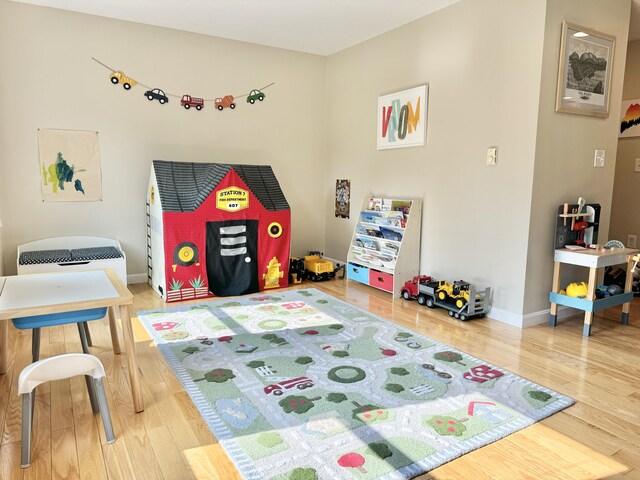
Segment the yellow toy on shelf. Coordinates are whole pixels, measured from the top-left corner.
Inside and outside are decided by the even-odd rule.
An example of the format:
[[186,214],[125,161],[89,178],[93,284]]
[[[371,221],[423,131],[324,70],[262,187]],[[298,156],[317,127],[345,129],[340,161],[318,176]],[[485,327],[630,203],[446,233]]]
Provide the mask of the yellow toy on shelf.
[[588,287],[585,282],[574,282],[569,284],[566,288],[566,295],[577,298],[587,298]]

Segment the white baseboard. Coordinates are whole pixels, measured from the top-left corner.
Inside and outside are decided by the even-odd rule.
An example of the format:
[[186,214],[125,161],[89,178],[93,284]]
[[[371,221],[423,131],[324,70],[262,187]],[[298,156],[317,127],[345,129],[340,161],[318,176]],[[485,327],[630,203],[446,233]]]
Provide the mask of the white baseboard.
[[[531,313],[525,315],[521,315],[492,307],[487,316],[491,319],[520,328],[525,328],[536,325],[548,323],[549,319],[550,309],[547,309]],[[578,310],[564,306],[559,306],[557,316],[559,320],[575,315]]]
[[[523,323],[522,327],[524,328],[540,324],[548,323],[549,319],[550,309],[546,309],[544,310],[524,315],[523,319]],[[557,317],[558,320],[564,319],[574,315],[580,311],[571,307],[563,306],[558,306]]]
[[522,320],[522,316],[508,311],[491,307],[487,315],[488,318],[513,326],[520,328],[522,328],[523,321]]
[[148,281],[148,274],[146,273],[141,273],[137,274],[128,274],[127,277],[127,283],[130,284],[134,284],[147,283]]

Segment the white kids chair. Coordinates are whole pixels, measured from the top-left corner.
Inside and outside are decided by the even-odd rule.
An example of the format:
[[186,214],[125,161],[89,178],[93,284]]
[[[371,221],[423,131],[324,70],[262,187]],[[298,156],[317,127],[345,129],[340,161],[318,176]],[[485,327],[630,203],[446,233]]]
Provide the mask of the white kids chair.
[[31,465],[31,431],[33,419],[34,390],[38,385],[50,381],[65,379],[79,375],[84,375],[92,378],[95,385],[97,400],[101,415],[107,441],[110,445],[115,441],[115,437],[102,379],[105,377],[104,367],[97,357],[87,354],[74,353],[60,355],[44,359],[31,364],[24,368],[20,374],[18,382],[18,392],[22,397],[22,432],[21,465],[22,469]]

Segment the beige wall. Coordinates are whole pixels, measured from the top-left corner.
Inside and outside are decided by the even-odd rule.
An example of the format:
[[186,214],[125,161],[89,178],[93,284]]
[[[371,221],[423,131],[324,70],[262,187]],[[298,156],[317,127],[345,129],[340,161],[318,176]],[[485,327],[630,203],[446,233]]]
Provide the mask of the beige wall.
[[[627,236],[631,234],[640,237],[640,174],[634,171],[636,158],[640,158],[640,137],[619,138],[616,165],[611,217],[610,238],[618,239],[627,245]],[[628,100],[640,98],[640,40],[629,44],[627,54],[626,68],[624,80],[623,99]]]
[[[323,249],[324,193],[325,57],[316,56],[171,30],[0,0],[0,161],[0,202],[3,208],[5,266],[7,273],[15,273],[15,245],[40,238],[62,235],[101,235],[120,239],[128,257],[128,274],[146,274],[145,229],[145,196],[152,159],[164,159],[185,161],[271,164],[292,207],[292,252],[297,255],[310,248]],[[104,201],[97,203],[42,203],[40,195],[36,133],[38,128],[56,128],[100,131]],[[206,97],[228,94],[241,94],[275,81],[263,103],[249,106],[241,98],[235,111],[218,112],[211,107],[205,111],[183,110],[174,98],[165,106],[144,99],[142,86],[127,92],[109,82],[109,71],[90,60],[93,56],[147,84],[177,94],[190,93]]]
[[[528,318],[525,323],[533,323],[546,320],[549,307],[548,296],[552,281],[554,228],[558,205],[568,202],[575,203],[580,195],[590,203],[599,203],[602,208],[598,242],[603,243],[608,239],[608,235],[616,158],[618,122],[623,82],[631,0],[548,0],[547,7],[542,80],[533,184],[533,196],[527,265],[524,314]],[[607,119],[554,112],[562,20],[571,22],[614,35],[617,39],[614,57],[609,117]],[[606,163],[604,168],[593,168],[594,149],[606,149]],[[576,281],[575,275],[585,275],[585,272],[574,272],[562,282]]]
[[[518,324],[523,308],[524,284],[538,109],[546,1],[540,0],[464,0],[455,5],[355,47],[329,57],[327,81],[328,102],[326,204],[326,253],[333,258],[345,259],[358,209],[365,195],[422,197],[424,204],[420,272],[451,280],[462,278],[479,286],[493,287],[492,317]],[[376,109],[378,96],[425,83],[429,83],[429,108],[426,146],[376,151]],[[349,221],[333,217],[332,198],[336,178],[352,179],[352,209],[356,210]],[[499,146],[498,165],[486,166],[486,149],[491,146]]]

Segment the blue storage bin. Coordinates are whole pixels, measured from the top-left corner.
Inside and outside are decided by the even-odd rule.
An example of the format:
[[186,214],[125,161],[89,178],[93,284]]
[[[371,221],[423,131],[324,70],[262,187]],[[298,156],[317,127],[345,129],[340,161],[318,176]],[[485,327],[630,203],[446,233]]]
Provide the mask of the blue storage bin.
[[369,268],[354,263],[348,262],[347,275],[349,279],[358,281],[365,284],[369,284]]

